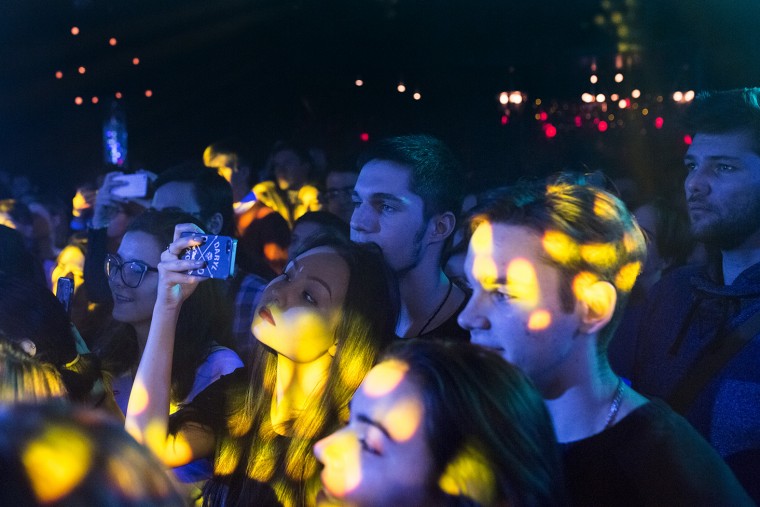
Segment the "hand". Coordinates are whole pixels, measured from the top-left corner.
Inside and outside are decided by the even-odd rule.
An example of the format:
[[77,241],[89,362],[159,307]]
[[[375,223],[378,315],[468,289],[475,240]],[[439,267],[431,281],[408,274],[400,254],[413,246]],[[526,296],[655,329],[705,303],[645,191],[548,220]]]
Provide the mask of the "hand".
[[174,240],[161,255],[161,261],[158,265],[159,279],[156,307],[170,308],[177,309],[194,291],[197,286],[204,278],[186,274],[189,270],[196,269],[204,266],[205,260],[183,260],[179,258],[183,251],[190,247],[202,244],[201,240],[191,236],[181,237],[182,232],[190,232],[200,234],[204,234],[203,230],[193,224],[180,224],[175,227]]
[[97,229],[106,228],[119,211],[119,204],[125,202],[125,199],[113,195],[113,189],[124,185],[127,183],[114,179],[118,176],[123,175],[123,172],[115,171],[107,174],[100,189],[97,192],[95,199],[94,214],[92,220],[93,227]]

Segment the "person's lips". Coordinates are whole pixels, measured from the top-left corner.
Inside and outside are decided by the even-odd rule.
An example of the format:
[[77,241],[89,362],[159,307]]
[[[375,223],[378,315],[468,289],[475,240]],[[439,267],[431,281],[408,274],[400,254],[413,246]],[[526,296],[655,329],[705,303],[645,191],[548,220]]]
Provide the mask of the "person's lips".
[[275,321],[271,312],[268,308],[264,307],[259,312],[259,316],[264,320],[270,323],[271,325],[276,326],[276,325]]
[[134,300],[132,299],[127,297],[119,294],[113,294],[113,296],[114,302],[119,303],[126,303],[131,302]]

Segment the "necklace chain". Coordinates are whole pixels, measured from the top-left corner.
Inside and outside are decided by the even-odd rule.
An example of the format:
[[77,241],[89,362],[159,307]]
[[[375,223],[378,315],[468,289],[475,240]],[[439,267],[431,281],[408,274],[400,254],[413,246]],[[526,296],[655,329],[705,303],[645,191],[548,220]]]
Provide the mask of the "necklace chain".
[[450,279],[449,281],[447,293],[442,301],[427,321],[423,326],[417,336],[422,336],[424,332],[428,326],[440,312],[447,301],[452,291],[453,285]]
[[620,408],[622,400],[624,385],[622,378],[618,378],[618,382],[614,397],[610,406],[609,412],[608,412],[605,425],[605,430],[613,425]]

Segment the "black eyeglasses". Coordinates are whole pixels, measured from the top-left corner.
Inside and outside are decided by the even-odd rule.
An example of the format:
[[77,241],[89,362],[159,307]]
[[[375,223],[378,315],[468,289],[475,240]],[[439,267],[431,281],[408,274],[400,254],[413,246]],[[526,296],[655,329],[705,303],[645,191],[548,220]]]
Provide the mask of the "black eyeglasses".
[[146,273],[150,271],[154,272],[158,272],[157,268],[149,266],[141,261],[135,261],[121,262],[119,258],[111,254],[107,254],[105,265],[105,272],[109,281],[112,281],[118,272],[120,272],[121,279],[125,286],[132,288],[137,288],[141,283]]

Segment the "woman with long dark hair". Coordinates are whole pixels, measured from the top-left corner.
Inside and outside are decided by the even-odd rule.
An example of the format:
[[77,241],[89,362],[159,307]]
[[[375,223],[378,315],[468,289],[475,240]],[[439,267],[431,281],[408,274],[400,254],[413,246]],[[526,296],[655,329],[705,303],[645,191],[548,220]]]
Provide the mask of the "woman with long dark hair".
[[251,328],[258,341],[251,370],[225,377],[197,397],[195,401],[172,417],[172,431],[167,443],[169,370],[172,362],[162,351],[173,346],[176,318],[186,298],[205,283],[185,272],[199,266],[177,257],[186,248],[199,243],[191,237],[179,237],[182,231],[201,232],[190,224],[176,227],[175,238],[159,264],[159,289],[149,338],[136,378],[136,386],[151,386],[147,404],[133,393],[127,415],[127,427],[137,439],[146,443],[171,467],[201,456],[214,456],[214,477],[203,490],[206,505],[314,505],[319,488],[318,464],[312,450],[314,442],[332,432],[348,419],[348,401],[382,349],[393,339],[399,300],[378,249],[332,238],[314,239],[265,290]]

